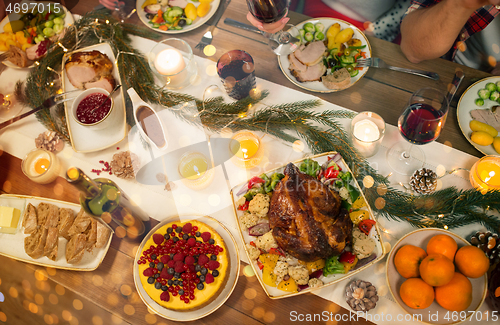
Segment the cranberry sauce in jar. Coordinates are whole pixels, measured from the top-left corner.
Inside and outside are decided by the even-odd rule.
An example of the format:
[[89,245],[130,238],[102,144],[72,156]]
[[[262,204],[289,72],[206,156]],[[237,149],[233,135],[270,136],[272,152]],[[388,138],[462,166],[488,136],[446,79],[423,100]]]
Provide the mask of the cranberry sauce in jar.
[[[102,120],[109,112],[111,108],[111,100],[107,100],[105,104],[100,107],[99,106],[105,101],[108,95],[101,93],[93,93],[84,98],[78,105],[76,112],[77,120],[84,124],[93,124]],[[99,107],[98,109],[92,112],[96,107]]]

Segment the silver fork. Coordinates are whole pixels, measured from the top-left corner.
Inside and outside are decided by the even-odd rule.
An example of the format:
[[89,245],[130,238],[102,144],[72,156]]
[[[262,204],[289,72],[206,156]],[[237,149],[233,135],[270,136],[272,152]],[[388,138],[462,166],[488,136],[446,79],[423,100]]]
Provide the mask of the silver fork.
[[420,76],[428,78],[435,80],[439,80],[439,76],[437,73],[419,70],[411,69],[404,68],[391,66],[385,63],[382,59],[378,58],[369,58],[365,59],[357,59],[357,67],[370,67],[383,68],[403,72]]
[[208,45],[210,45],[213,39],[213,32],[218,22],[221,18],[227,7],[231,1],[232,0],[222,0],[220,6],[219,10],[216,14],[212,23],[212,24],[205,33],[200,41],[195,47],[197,49],[201,51]]

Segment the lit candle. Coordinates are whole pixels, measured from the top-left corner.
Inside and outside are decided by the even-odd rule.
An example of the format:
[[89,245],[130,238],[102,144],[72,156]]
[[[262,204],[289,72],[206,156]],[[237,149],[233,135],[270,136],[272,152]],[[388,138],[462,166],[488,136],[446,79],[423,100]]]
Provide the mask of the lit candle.
[[262,150],[259,150],[261,145],[259,137],[251,132],[247,131],[237,132],[232,138],[232,140],[230,143],[230,152],[234,155],[232,161],[240,167],[250,169],[255,167],[261,162],[262,158]]
[[183,183],[188,187],[195,190],[200,190],[205,188],[212,182],[214,175],[213,169],[209,169],[208,161],[206,157],[202,154],[198,152],[185,152],[180,158],[178,169],[179,169],[179,173],[182,177]]
[[500,157],[492,156],[485,156],[476,162],[471,169],[469,178],[472,185],[474,187],[480,191],[484,194],[489,190],[496,190],[500,189]]
[[176,49],[166,49],[158,53],[156,57],[154,62],[156,70],[161,74],[167,76],[171,76],[176,74],[182,71],[186,67],[182,54]]
[[385,130],[385,122],[378,114],[370,112],[360,112],[351,122],[351,139],[358,152],[365,157],[370,157],[376,154],[382,141]]
[[58,176],[60,168],[60,163],[56,156],[51,152],[46,150],[40,149],[36,149],[27,154],[27,155],[22,162],[22,169],[24,173],[28,178],[37,183],[44,184],[50,183],[55,180]]

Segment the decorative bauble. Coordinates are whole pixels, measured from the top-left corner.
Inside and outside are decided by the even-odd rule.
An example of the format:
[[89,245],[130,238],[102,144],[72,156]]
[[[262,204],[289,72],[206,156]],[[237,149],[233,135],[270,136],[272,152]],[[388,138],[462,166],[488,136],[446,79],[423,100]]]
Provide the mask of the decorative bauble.
[[410,186],[412,190],[420,194],[430,194],[436,190],[437,182],[437,174],[430,169],[425,168],[421,168],[414,172],[410,179]]
[[135,175],[138,171],[140,166],[139,159],[137,155],[128,151],[123,151],[113,155],[113,159],[110,165],[112,171],[115,176],[126,179],[134,179]]
[[489,232],[481,232],[479,231],[472,235],[470,241],[472,245],[476,246],[485,252],[488,257],[490,261],[490,265],[500,262],[500,242],[499,237],[497,234]]
[[355,311],[368,311],[375,308],[376,304],[379,299],[376,288],[369,282],[361,280],[354,280],[346,287],[346,291],[345,295],[346,301],[351,308]]
[[61,151],[64,147],[64,143],[60,137],[59,138],[59,134],[53,131],[48,130],[38,135],[40,136],[38,136],[35,140],[35,144],[36,148],[43,149],[44,149],[51,152]]

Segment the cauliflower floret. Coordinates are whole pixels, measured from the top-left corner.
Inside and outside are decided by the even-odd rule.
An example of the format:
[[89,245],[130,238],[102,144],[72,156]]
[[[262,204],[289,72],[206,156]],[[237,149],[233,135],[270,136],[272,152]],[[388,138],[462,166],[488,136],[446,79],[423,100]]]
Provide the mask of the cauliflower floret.
[[260,217],[264,217],[267,215],[269,208],[270,201],[270,197],[267,195],[260,193],[256,195],[255,195],[253,199],[250,201],[248,211],[253,214],[254,214]]
[[238,207],[244,204],[245,204],[246,200],[247,199],[243,196],[239,198],[235,203],[236,207]]
[[341,187],[339,191],[339,194],[343,200],[345,200],[350,204],[352,204],[352,201],[350,196],[349,193],[348,189],[345,187]]
[[291,266],[294,265],[298,265],[299,263],[297,259],[288,253],[285,252],[285,256],[282,256],[280,255],[278,260],[280,261],[287,262],[287,264]]
[[260,255],[260,253],[261,253],[259,249],[249,244],[246,244],[246,246],[250,260],[252,261],[257,259]]
[[357,228],[353,228],[353,249],[354,253],[358,259],[362,259],[367,257],[371,255],[375,248],[375,243],[374,239],[365,235],[362,231]]
[[288,274],[288,263],[281,261],[278,260],[278,261],[273,271],[277,278],[276,279],[276,283],[277,285],[283,280],[284,276]]
[[289,266],[288,271],[289,275],[293,278],[298,285],[304,285],[308,284],[309,278],[309,274],[307,269],[305,265],[301,265],[297,266]]
[[310,280],[309,278],[308,284],[310,288],[320,287],[324,285],[324,283],[320,280],[316,278],[311,278]]
[[278,246],[272,234],[272,230],[257,238],[255,241],[256,246],[261,249],[267,252],[272,248],[278,248]]
[[251,213],[246,212],[245,214],[240,217],[240,222],[243,227],[243,230],[246,230],[251,227],[259,223],[260,218],[256,215]]

